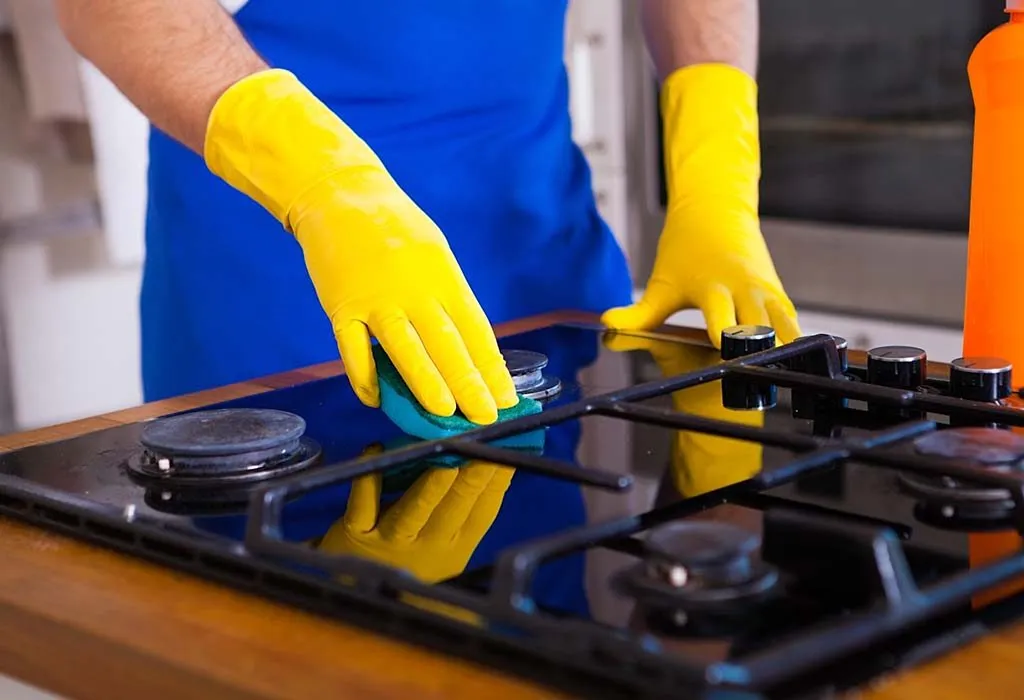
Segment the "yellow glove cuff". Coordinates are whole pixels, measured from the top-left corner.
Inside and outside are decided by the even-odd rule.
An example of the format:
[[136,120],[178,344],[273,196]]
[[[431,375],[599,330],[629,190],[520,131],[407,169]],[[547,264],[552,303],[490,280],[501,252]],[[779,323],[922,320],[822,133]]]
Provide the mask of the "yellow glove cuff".
[[209,169],[228,183],[261,204],[290,231],[289,212],[302,194],[341,169],[369,167],[383,171],[384,166],[368,145],[318,99],[290,72],[279,69],[270,69],[247,76],[228,88],[216,102],[209,117],[204,145],[204,159]]
[[671,204],[680,203],[680,198],[688,199],[721,196],[737,199],[756,214],[757,210],[760,163],[756,81],[744,71],[729,65],[709,63],[685,67],[675,71],[664,81],[661,92],[661,105],[665,131],[665,155],[668,190]]

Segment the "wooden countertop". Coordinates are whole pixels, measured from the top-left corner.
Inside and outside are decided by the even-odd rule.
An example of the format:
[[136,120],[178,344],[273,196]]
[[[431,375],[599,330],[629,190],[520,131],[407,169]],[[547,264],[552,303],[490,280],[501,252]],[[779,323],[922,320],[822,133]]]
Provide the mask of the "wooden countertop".
[[[0,517],[0,537],[5,555],[0,573],[0,672],[73,699],[112,700],[119,698],[176,698],[231,700],[238,698],[479,698],[563,698],[559,693],[513,676],[315,616],[165,568]],[[1024,659],[1024,625],[1018,625],[911,672],[883,680],[860,696],[882,699],[928,697],[933,700],[974,696],[1009,697],[1020,688],[1017,664]],[[343,373],[340,361],[43,429],[0,437],[0,450],[8,450]],[[594,320],[589,315],[554,314],[500,326],[499,334],[506,335],[567,320]]]

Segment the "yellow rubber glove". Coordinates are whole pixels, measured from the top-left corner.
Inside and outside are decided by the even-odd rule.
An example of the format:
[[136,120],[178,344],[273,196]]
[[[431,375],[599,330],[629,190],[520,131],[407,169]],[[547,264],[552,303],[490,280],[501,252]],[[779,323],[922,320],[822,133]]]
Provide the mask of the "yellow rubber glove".
[[424,583],[436,583],[460,574],[497,516],[514,472],[511,468],[483,462],[469,462],[466,466],[433,468],[421,475],[401,498],[381,514],[381,474],[369,474],[353,481],[345,516],[332,526],[321,541],[319,549],[332,554],[351,554],[407,571]]
[[[673,483],[683,497],[692,497],[750,479],[761,470],[763,453],[762,444],[690,431],[676,431],[671,459]],[[721,361],[719,353],[707,348],[621,333],[609,332],[604,337],[604,346],[618,352],[647,350],[665,377],[675,376],[711,366]],[[713,381],[672,393],[673,407],[676,411],[752,427],[764,427],[764,414],[759,411],[744,411],[725,408],[722,402],[721,381]]]
[[650,331],[679,309],[701,308],[712,343],[719,348],[722,330],[737,323],[773,325],[781,342],[789,342],[800,335],[794,307],[782,286],[761,233],[758,214],[758,191],[760,160],[755,81],[743,71],[724,64],[705,64],[678,69],[664,82],[661,98],[665,129],[665,156],[669,202],[665,225],[659,241],[654,268],[641,301],[631,306],[610,310],[602,318],[607,327]]
[[320,301],[331,322],[353,388],[364,404],[379,406],[379,389],[370,347],[370,334],[378,339],[421,404],[432,413],[451,416],[458,405],[467,418],[478,423],[493,423],[498,409],[515,405],[518,397],[491,328],[441,231],[398,186],[370,147],[287,71],[273,69],[254,74],[233,85],[219,98],[210,116],[203,150],[210,171],[264,206],[298,240]]

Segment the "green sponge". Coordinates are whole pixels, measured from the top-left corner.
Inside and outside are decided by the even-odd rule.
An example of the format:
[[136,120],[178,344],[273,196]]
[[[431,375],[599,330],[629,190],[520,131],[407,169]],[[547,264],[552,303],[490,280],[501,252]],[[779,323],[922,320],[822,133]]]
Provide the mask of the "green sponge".
[[[406,434],[425,440],[432,440],[450,437],[481,426],[470,421],[459,410],[451,416],[441,416],[427,412],[415,397],[384,350],[378,345],[373,345],[373,354],[378,376],[382,411]],[[505,421],[538,413],[542,410],[541,403],[521,395],[516,406],[498,410],[498,421]],[[517,439],[522,437],[525,447],[536,443],[536,436],[526,433],[520,436],[514,436],[501,440],[504,446],[517,447]]]

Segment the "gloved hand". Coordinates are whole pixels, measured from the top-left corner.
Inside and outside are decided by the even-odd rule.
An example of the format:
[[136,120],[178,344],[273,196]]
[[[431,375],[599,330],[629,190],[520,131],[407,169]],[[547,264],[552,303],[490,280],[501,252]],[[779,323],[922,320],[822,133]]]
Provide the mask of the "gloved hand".
[[219,98],[210,115],[204,148],[204,156],[210,170],[269,210],[299,242],[320,301],[331,322],[353,389],[365,404],[379,407],[379,387],[370,348],[370,334],[378,339],[421,404],[433,414],[449,416],[459,407],[469,420],[483,424],[495,422],[498,408],[514,406],[519,399],[491,328],[440,229],[399,187],[370,147],[287,71],[273,69],[254,74],[233,85]]
[[782,286],[761,233],[758,215],[758,188],[760,165],[755,81],[745,73],[728,65],[706,64],[677,69],[663,84],[661,100],[665,127],[665,155],[669,202],[665,225],[658,246],[654,268],[641,301],[631,306],[608,310],[601,320],[609,327],[626,330],[651,330],[680,309],[701,308],[712,343],[719,348],[722,330],[738,323],[774,326],[779,340],[787,343],[800,335],[794,307]]
[[381,474],[372,474],[360,477],[353,482],[345,515],[333,525],[320,542],[320,549],[331,554],[350,554],[405,570],[425,583],[436,583],[460,574],[497,516],[514,472],[510,467],[470,460],[465,466],[432,468],[425,473],[389,508],[381,512]]
[[[671,466],[673,482],[682,496],[692,497],[750,479],[762,469],[762,444],[690,431],[677,431],[673,443]],[[619,352],[647,350],[656,362],[663,376],[669,377],[687,373],[721,362],[720,355],[712,349],[691,345],[608,331],[602,339],[606,348]],[[722,401],[721,381],[712,381],[672,393],[673,408],[677,411],[712,419],[754,427],[764,427],[764,414],[759,411],[743,411],[724,408]]]

